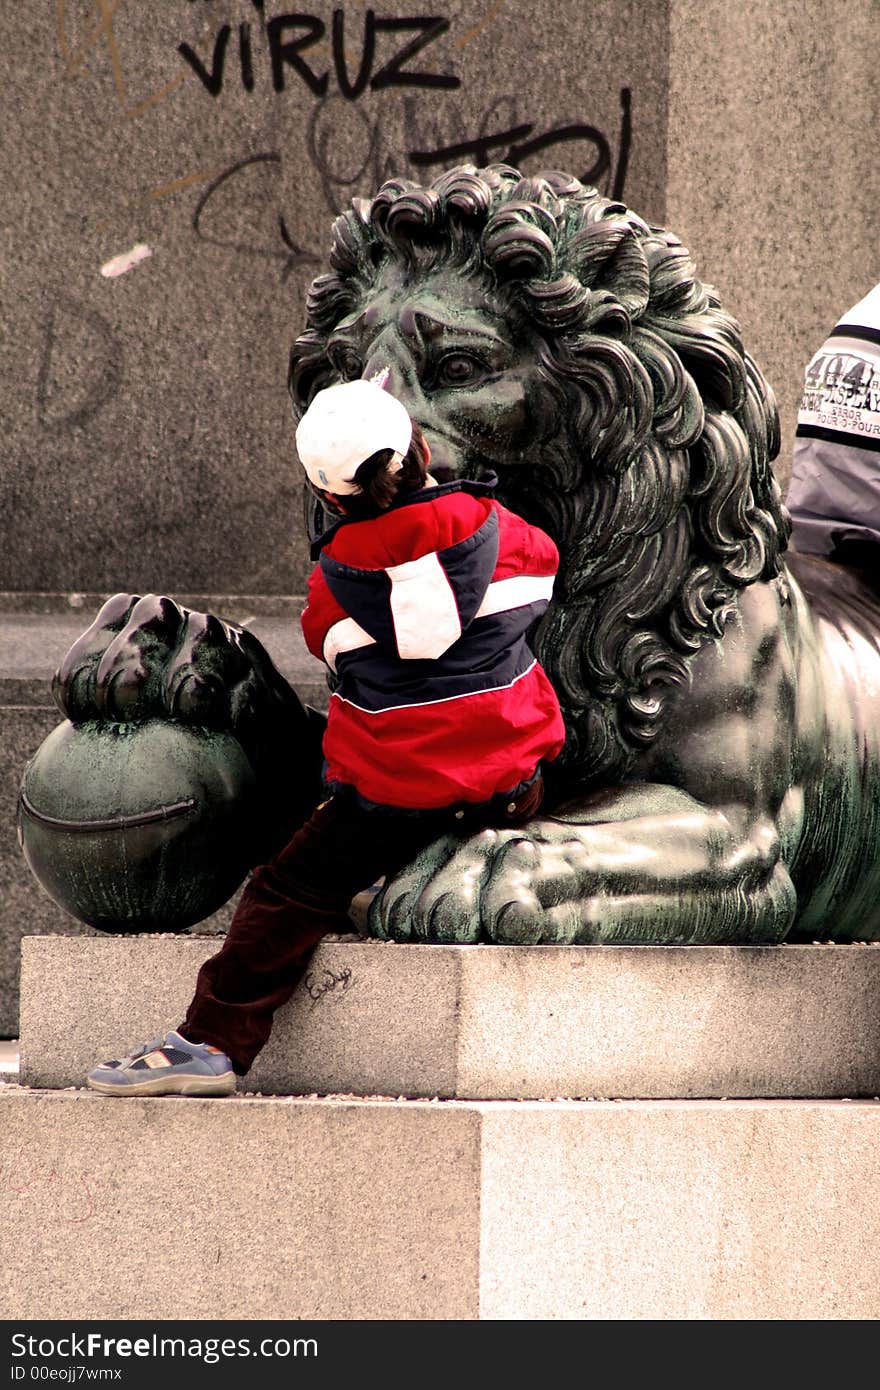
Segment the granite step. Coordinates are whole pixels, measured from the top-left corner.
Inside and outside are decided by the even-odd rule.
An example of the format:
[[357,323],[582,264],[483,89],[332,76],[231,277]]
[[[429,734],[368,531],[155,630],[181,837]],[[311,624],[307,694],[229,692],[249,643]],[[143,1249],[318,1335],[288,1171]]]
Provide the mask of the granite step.
[[819,1100],[469,1102],[338,1097],[114,1100],[81,1091],[41,1092],[0,1084],[0,1167],[4,1181],[4,1257],[0,1265],[0,1303],[7,1318],[121,1319],[203,1318],[207,1277],[214,1319],[755,1320],[876,1319],[880,1313],[880,1103]]
[[[663,947],[626,946],[536,947],[404,945],[353,939],[322,941],[291,1000],[276,1016],[272,1037],[246,1080],[248,1088],[274,1094],[331,1093],[472,1099],[820,1097],[877,1097],[880,1093],[880,946]],[[38,1087],[78,1086],[95,1062],[119,1055],[181,1022],[199,966],[217,947],[209,937],[101,937],[89,938],[26,937],[22,944],[21,1080]]]

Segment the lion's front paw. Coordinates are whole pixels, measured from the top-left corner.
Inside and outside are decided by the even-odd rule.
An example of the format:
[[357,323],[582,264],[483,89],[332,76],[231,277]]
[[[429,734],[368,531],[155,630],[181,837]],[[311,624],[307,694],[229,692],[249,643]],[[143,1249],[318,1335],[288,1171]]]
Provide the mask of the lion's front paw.
[[513,945],[562,944],[586,939],[581,895],[582,881],[570,853],[570,841],[560,845],[542,836],[539,822],[524,829],[487,829],[466,841],[450,836],[432,845],[388,884],[372,906],[371,929],[375,935],[398,941],[467,944],[482,941]]
[[63,659],[53,681],[53,692],[61,710],[73,724],[95,723],[99,728],[167,721],[232,735],[242,747],[257,777],[259,809],[253,820],[255,862],[265,862],[283,846],[316,803],[320,787],[322,718],[304,707],[256,637],[240,625],[180,605],[167,596],[119,594],[108,601]]

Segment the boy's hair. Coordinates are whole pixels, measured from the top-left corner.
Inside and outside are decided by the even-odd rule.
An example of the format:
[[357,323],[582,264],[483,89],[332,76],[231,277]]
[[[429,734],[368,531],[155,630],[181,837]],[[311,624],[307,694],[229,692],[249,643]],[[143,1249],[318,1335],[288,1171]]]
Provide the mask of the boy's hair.
[[425,485],[428,467],[424,437],[419,426],[413,421],[411,442],[398,470],[388,472],[388,464],[395,454],[391,449],[378,450],[359,465],[353,480],[362,491],[358,494],[347,494],[344,499],[346,512],[351,516],[368,516],[387,509],[392,504],[399,493],[417,491]]

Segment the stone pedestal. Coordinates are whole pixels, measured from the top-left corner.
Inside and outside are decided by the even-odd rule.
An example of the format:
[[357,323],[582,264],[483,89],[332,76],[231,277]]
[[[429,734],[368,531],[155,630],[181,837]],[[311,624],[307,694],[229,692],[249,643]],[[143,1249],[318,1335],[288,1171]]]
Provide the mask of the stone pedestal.
[[[560,947],[418,946],[346,941],[321,944],[291,1002],[277,1016],[272,1038],[245,1082],[248,1090],[276,1094],[338,1093],[418,1097],[499,1098],[876,1096],[880,1091],[880,948],[867,946],[691,947]],[[32,938],[23,941],[22,1080],[33,1086],[80,1086],[88,1069],[102,1058],[118,1056],[182,1020],[200,963],[217,949],[214,940],[182,937]]]
[[0,1158],[4,1179],[4,1253],[0,1268],[0,1305],[11,1318],[139,1318],[203,1318],[208,1284],[214,1318],[441,1319],[873,1319],[880,1315],[880,1103],[832,1101],[473,1102],[299,1099],[115,1100],[80,1092],[30,1092],[0,1085]]
[[271,1043],[235,1098],[113,1099],[79,1088],[87,1066],[177,1022],[211,941],[183,938],[29,938],[23,946],[23,1086],[0,1084],[0,1150],[6,1243],[0,1269],[0,1306],[12,1318],[124,1318],[203,1317],[207,1271],[213,1317],[365,1319],[873,1319],[880,1316],[880,1102],[872,1099],[679,1099],[698,1096],[853,1096],[880,1091],[877,1028],[880,951],[870,947],[674,948],[417,947],[343,941],[321,945],[308,979],[279,1017]]

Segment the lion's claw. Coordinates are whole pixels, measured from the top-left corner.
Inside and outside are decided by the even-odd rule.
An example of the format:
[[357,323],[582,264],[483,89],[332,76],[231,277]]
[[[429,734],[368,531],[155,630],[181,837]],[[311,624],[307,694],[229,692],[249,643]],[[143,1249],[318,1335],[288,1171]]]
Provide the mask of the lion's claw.
[[[577,898],[584,887],[582,878],[569,870],[564,846],[557,843],[560,828],[535,822],[524,830],[486,830],[465,841],[448,839],[430,847],[389,884],[373,906],[370,929],[377,935],[399,941],[467,944],[481,941],[520,945],[578,940],[579,920],[577,908],[567,900],[573,892]],[[571,829],[562,831],[567,843]]]

